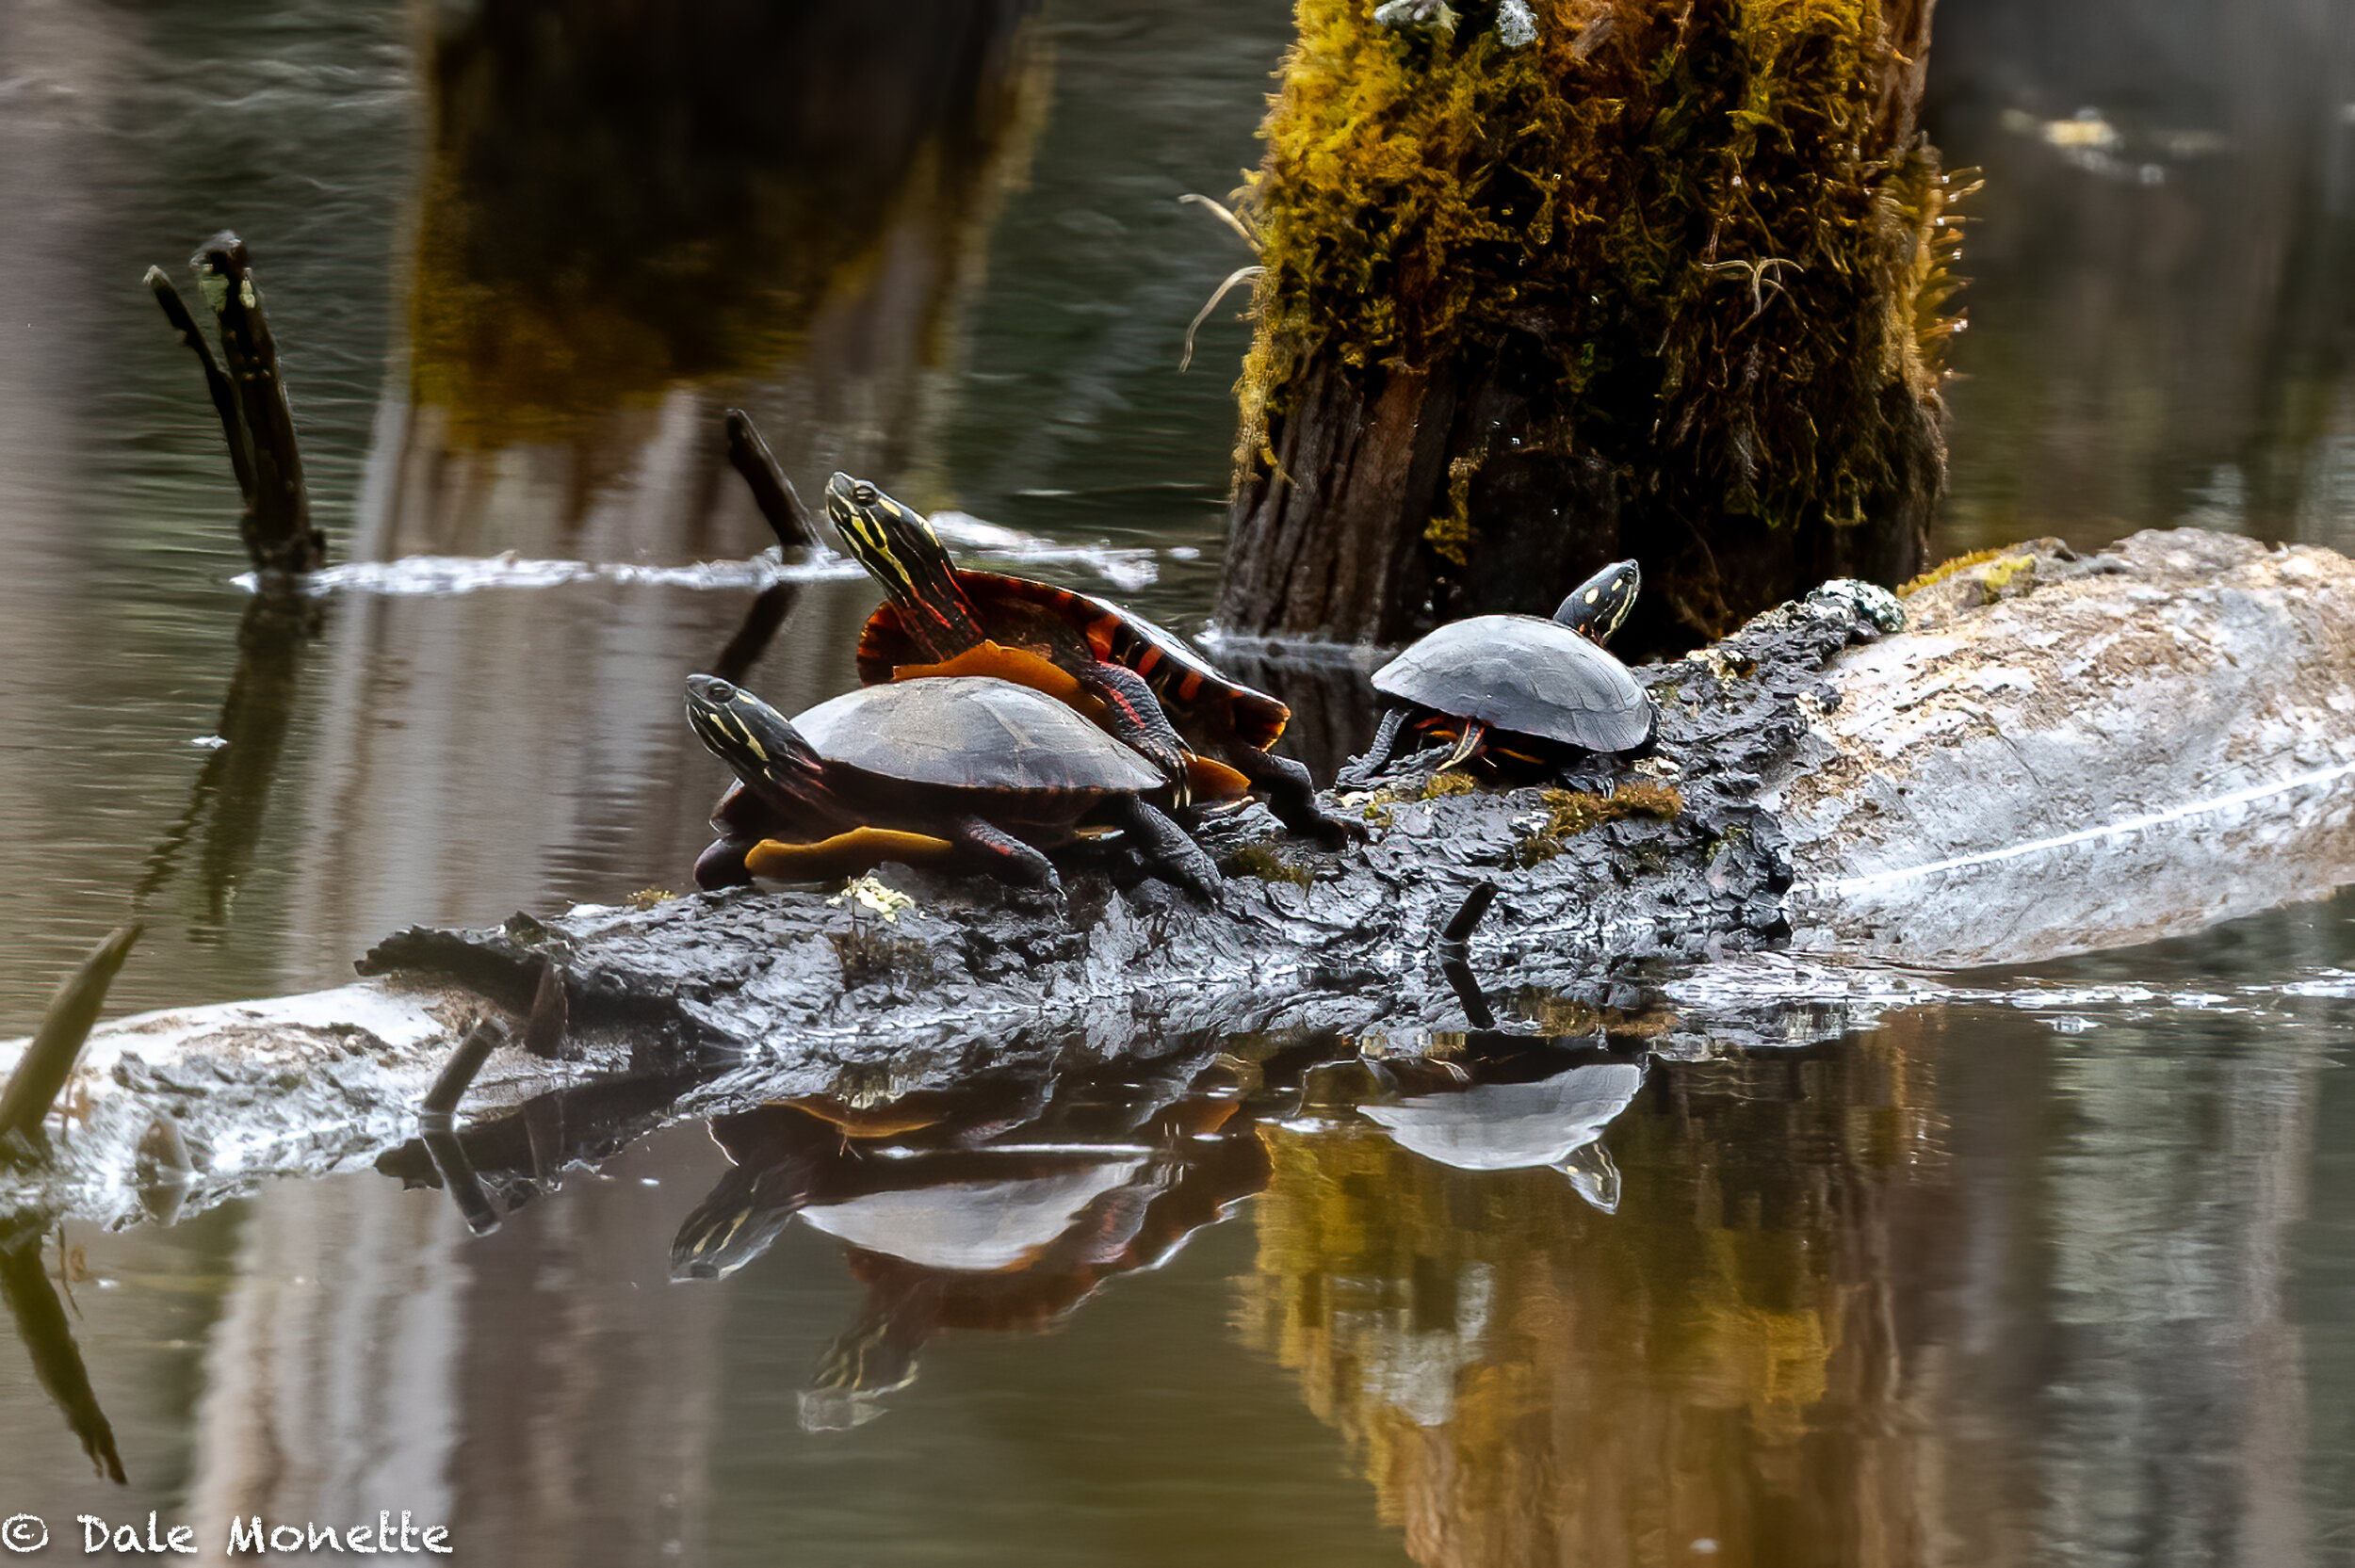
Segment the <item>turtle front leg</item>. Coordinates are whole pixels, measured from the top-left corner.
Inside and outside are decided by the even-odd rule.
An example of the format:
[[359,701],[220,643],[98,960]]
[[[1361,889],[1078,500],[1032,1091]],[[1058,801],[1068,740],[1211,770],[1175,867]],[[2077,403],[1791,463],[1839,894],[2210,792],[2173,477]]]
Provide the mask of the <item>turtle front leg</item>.
[[1106,711],[1099,721],[1110,734],[1146,758],[1170,782],[1174,804],[1183,806],[1191,803],[1187,747],[1175,730],[1145,679],[1125,666],[1100,661],[1075,673],[1081,686],[1104,703]]
[[1352,788],[1361,787],[1371,783],[1391,760],[1406,714],[1404,708],[1393,707],[1386,710],[1366,752],[1341,770],[1337,779],[1337,784]]
[[1169,817],[1138,797],[1123,797],[1114,809],[1114,818],[1141,851],[1141,857],[1148,872],[1183,886],[1206,898],[1212,898],[1223,880],[1212,859]]
[[1318,839],[1327,847],[1338,849],[1353,839],[1362,840],[1369,835],[1364,822],[1329,812],[1319,798],[1311,775],[1304,763],[1240,744],[1221,748],[1222,755],[1261,793],[1270,809],[1290,831]]
[[1042,891],[1060,901],[1064,897],[1060,878],[1050,860],[1034,847],[982,817],[966,815],[950,820],[948,838],[972,864],[1002,881]]

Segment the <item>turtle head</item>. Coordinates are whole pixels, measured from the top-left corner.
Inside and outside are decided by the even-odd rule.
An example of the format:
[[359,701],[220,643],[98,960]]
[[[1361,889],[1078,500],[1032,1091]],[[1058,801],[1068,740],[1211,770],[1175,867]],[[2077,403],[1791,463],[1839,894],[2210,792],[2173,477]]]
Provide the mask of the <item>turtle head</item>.
[[1554,612],[1553,619],[1602,646],[1618,630],[1634,603],[1641,587],[1641,571],[1634,558],[1610,564],[1572,590]]
[[901,1320],[905,1315],[870,1304],[852,1326],[829,1346],[800,1399],[801,1425],[808,1431],[847,1430],[863,1424],[883,1413],[882,1398],[914,1383],[918,1374],[917,1356],[924,1338],[924,1325]]
[[718,677],[698,674],[688,677],[686,709],[690,725],[707,749],[726,763],[752,794],[775,809],[789,810],[813,803],[824,798],[824,762],[783,716],[756,696]]
[[825,497],[828,516],[850,553],[881,586],[898,610],[906,632],[932,659],[950,659],[986,639],[950,558],[931,522],[869,483],[837,472],[828,481]]

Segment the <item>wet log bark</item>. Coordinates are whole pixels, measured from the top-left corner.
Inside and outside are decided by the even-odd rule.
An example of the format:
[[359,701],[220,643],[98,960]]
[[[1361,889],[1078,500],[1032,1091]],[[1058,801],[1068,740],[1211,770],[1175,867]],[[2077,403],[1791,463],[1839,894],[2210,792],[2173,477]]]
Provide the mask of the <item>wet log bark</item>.
[[[1538,786],[1350,799],[1381,823],[1372,842],[1331,853],[1285,841],[1258,809],[1206,831],[1229,877],[1214,906],[1073,865],[1068,921],[1019,893],[890,867],[842,895],[739,891],[512,921],[498,929],[403,931],[367,955],[369,978],[337,992],[127,1019],[93,1033],[55,1163],[0,1179],[0,1208],[122,1220],[218,1200],[271,1174],[348,1168],[403,1142],[451,1045],[488,1019],[520,1041],[550,968],[564,985],[566,1060],[496,1048],[463,1109],[478,1121],[554,1091],[566,1095],[547,1157],[652,1121],[818,1091],[876,1099],[989,1074],[1041,1076],[1070,1061],[1163,1055],[1243,1033],[1300,1030],[1411,1052],[1500,1014],[1508,1032],[1640,1032],[1648,1048],[1704,1053],[1719,1039],[1788,1043],[1844,1026],[1775,950],[1863,948],[1935,965],[2003,960],[2142,940],[2327,892],[2355,879],[2355,564],[2334,554],[2185,532],[2139,536],[2096,558],[2033,546],[1957,571],[1913,596],[1920,629],[1882,636],[1873,595],[1836,586],[1762,617],[1715,647],[1639,671],[1663,707],[1658,754]],[[1481,881],[1503,890],[1466,949],[1486,997],[1466,997],[1450,977],[1444,928]]]
[[1489,611],[1549,613],[1567,590],[1608,560],[1635,556],[1650,586],[1623,641],[1644,651],[1690,647],[1828,577],[1853,575],[1892,586],[1921,571],[1944,472],[1938,358],[1948,332],[1949,187],[1916,129],[1931,3],[1670,8],[1571,0],[1535,5],[1535,40],[1515,48],[1498,8],[1469,5],[1453,37],[1391,30],[1345,0],[1308,0],[1266,132],[1270,149],[1244,207],[1262,253],[1217,622],[1244,638],[1397,642],[1445,618]]
[[2006,550],[1910,595],[1908,634],[1842,660],[1829,681],[1839,699],[1768,774],[1762,799],[1791,839],[1795,887],[1785,902],[1800,949],[1951,965],[2016,963],[2169,938],[2288,903],[2327,897],[2355,875],[2355,566],[2335,553],[2185,529],[2140,533],[2084,560],[2052,539]]

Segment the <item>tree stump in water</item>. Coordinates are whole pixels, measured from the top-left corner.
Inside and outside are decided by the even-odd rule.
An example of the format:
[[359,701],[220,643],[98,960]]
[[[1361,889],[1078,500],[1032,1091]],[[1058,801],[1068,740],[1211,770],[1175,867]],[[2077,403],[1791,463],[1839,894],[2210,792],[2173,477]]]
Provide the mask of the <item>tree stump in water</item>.
[[1833,574],[1899,582],[1925,565],[1927,524],[1945,479],[1938,390],[1954,244],[1952,185],[1914,129],[1933,0],[1725,0],[1677,8],[1613,0],[1467,3],[1452,31],[1382,25],[1360,0],[1300,0],[1298,40],[1265,129],[1269,151],[1242,207],[1260,250],[1256,340],[1243,367],[1237,488],[1216,620],[1240,636],[1395,642],[1436,621],[1491,610],[1549,613],[1567,589],[1611,558],[1640,558],[1649,586],[1626,639],[1637,649],[1692,645]]

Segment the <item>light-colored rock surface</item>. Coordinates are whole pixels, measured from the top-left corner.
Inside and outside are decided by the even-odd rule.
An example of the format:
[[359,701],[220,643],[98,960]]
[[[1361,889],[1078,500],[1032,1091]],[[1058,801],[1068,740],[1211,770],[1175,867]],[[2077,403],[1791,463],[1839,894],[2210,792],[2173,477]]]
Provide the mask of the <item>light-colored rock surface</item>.
[[2321,897],[2355,878],[2355,563],[2331,552],[2181,529],[2139,534],[2095,557],[2074,561],[2049,542],[2011,551],[1914,594],[1908,631],[1843,655],[1830,673],[1841,697],[1791,763],[1767,778],[1767,796],[1791,835],[1798,881],[1789,901],[1797,947],[1946,966],[2013,962],[2156,940],[2286,903]]

